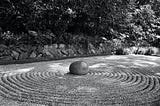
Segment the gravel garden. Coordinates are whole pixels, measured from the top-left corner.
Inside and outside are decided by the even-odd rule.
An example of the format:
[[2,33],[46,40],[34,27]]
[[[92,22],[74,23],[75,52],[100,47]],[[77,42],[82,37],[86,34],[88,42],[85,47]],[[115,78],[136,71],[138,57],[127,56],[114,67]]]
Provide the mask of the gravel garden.
[[[28,63],[24,64],[20,64],[0,65],[0,105],[3,106],[160,106],[160,73],[159,69],[160,65],[160,58],[154,56],[132,55],[126,55],[124,56],[99,56],[79,58],[66,59],[53,61],[43,62]],[[73,61],[86,61],[89,65],[89,72],[85,75],[75,75],[69,74],[69,66]]]
[[[160,106],[160,34],[160,0],[0,0],[0,106]],[[83,67],[76,65],[78,64],[82,65],[83,62]],[[72,63],[77,61],[77,63]]]

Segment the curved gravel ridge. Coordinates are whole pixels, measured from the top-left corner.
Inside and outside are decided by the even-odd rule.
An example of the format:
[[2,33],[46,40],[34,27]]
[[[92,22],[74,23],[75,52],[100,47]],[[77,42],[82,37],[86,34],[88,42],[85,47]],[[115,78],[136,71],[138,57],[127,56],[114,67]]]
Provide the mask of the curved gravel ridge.
[[[143,105],[145,106],[150,104],[150,106],[155,105],[153,104],[159,105],[160,97],[160,76],[152,74],[148,74],[149,68],[127,68],[115,67],[112,69],[108,69],[102,68],[90,68],[90,72],[86,75],[81,76],[71,75],[67,73],[61,74],[52,71],[42,70],[38,71],[34,70],[30,71],[11,75],[5,74],[1,75],[0,80],[0,95],[6,98],[16,101],[34,103],[43,104],[49,106],[63,105],[70,106],[85,106],[83,105],[90,106],[105,106],[110,105],[121,106],[139,106]],[[151,67],[152,71],[157,71],[158,68],[152,68]],[[144,70],[142,72],[138,70]]]

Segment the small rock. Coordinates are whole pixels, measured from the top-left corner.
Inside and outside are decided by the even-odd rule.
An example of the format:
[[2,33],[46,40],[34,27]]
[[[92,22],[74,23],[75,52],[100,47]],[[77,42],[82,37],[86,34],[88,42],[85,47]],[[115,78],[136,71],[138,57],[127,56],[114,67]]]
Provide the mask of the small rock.
[[6,45],[0,44],[0,48],[7,48],[7,46]]
[[26,52],[24,52],[20,54],[19,58],[20,60],[23,59],[21,60],[26,59],[28,58],[28,53]]
[[102,47],[104,46],[103,43],[98,44]]
[[49,46],[47,45],[45,45],[44,48],[45,49],[49,48]]
[[14,50],[14,51],[19,53],[20,54],[22,52],[20,48],[16,47],[12,49]]
[[54,48],[52,48],[52,46],[45,45],[43,50],[42,53],[43,54],[47,56],[48,57],[49,57],[53,58],[56,52],[56,49]]
[[38,46],[37,49],[37,53],[41,53],[42,52],[44,48],[42,46]]
[[66,48],[65,47],[65,44],[59,44],[59,48],[62,49]]
[[25,45],[20,45],[19,47],[20,51],[25,52],[31,49],[29,48]]
[[92,54],[96,54],[96,51],[93,49],[91,49],[90,52]]
[[11,51],[7,49],[5,49],[2,53],[1,51],[2,55],[3,56],[11,56]]
[[101,47],[99,47],[96,52],[97,54],[101,54],[103,52],[103,48]]
[[43,56],[48,57],[54,57],[49,51],[46,51],[42,53],[45,55]]
[[48,46],[49,49],[55,49],[53,50],[57,49],[54,45]]
[[82,50],[80,48],[79,50],[78,48],[77,53],[80,55],[84,54]]
[[153,47],[151,48],[153,52],[152,51],[152,55],[159,55],[160,53],[160,49],[155,47]]
[[61,53],[64,55],[68,55],[67,51],[63,49],[62,48]]
[[60,49],[57,49],[55,56],[59,57],[57,58],[63,57],[63,55]]
[[55,48],[58,48],[58,45],[56,44],[51,45]]
[[14,59],[10,56],[2,56],[4,57],[0,57],[0,61],[9,61]]
[[35,31],[33,31],[29,30],[28,33],[33,36],[38,36],[38,33]]
[[13,50],[11,55],[14,59],[18,60],[19,56],[19,53],[15,51],[14,52]]
[[44,55],[40,54],[36,57],[39,58],[40,58]]
[[7,47],[5,46],[6,45],[0,44],[0,52],[2,55],[4,51],[5,52],[7,49]]
[[77,53],[73,53],[75,52],[71,49],[68,49],[67,51],[69,56],[75,56],[73,55]]
[[0,51],[2,55],[2,52],[4,52],[8,50],[8,47],[6,45],[0,44]]
[[95,48],[93,44],[89,43],[88,48],[90,54],[95,54],[96,52],[95,53]]
[[30,58],[35,58],[37,56],[35,52],[32,52],[30,56]]

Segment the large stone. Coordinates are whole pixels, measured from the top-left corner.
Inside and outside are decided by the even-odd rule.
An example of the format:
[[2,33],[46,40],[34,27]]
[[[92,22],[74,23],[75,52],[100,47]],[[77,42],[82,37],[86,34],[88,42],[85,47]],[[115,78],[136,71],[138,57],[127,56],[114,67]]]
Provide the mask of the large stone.
[[76,52],[75,54],[74,50],[71,49],[67,49],[68,55],[69,56],[75,56]]
[[87,63],[83,61],[78,61],[71,63],[71,64],[69,68],[70,72],[70,74],[79,75],[84,75],[88,73],[89,71],[89,67]]

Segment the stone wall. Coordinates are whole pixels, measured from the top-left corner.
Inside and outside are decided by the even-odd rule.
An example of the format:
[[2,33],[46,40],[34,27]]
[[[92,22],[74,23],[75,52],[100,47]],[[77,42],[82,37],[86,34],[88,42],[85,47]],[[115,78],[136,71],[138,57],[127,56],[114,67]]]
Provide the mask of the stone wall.
[[73,45],[57,44],[48,45],[40,46],[42,45],[36,46],[26,45],[12,46],[12,45],[8,47],[4,45],[1,44],[0,47],[0,62],[4,61],[19,60],[36,59],[58,59],[70,57],[85,56],[102,55],[108,55],[112,54],[112,46],[107,43],[103,43],[99,44],[96,48],[93,44],[89,43],[87,46],[87,48],[84,48],[80,46]]

